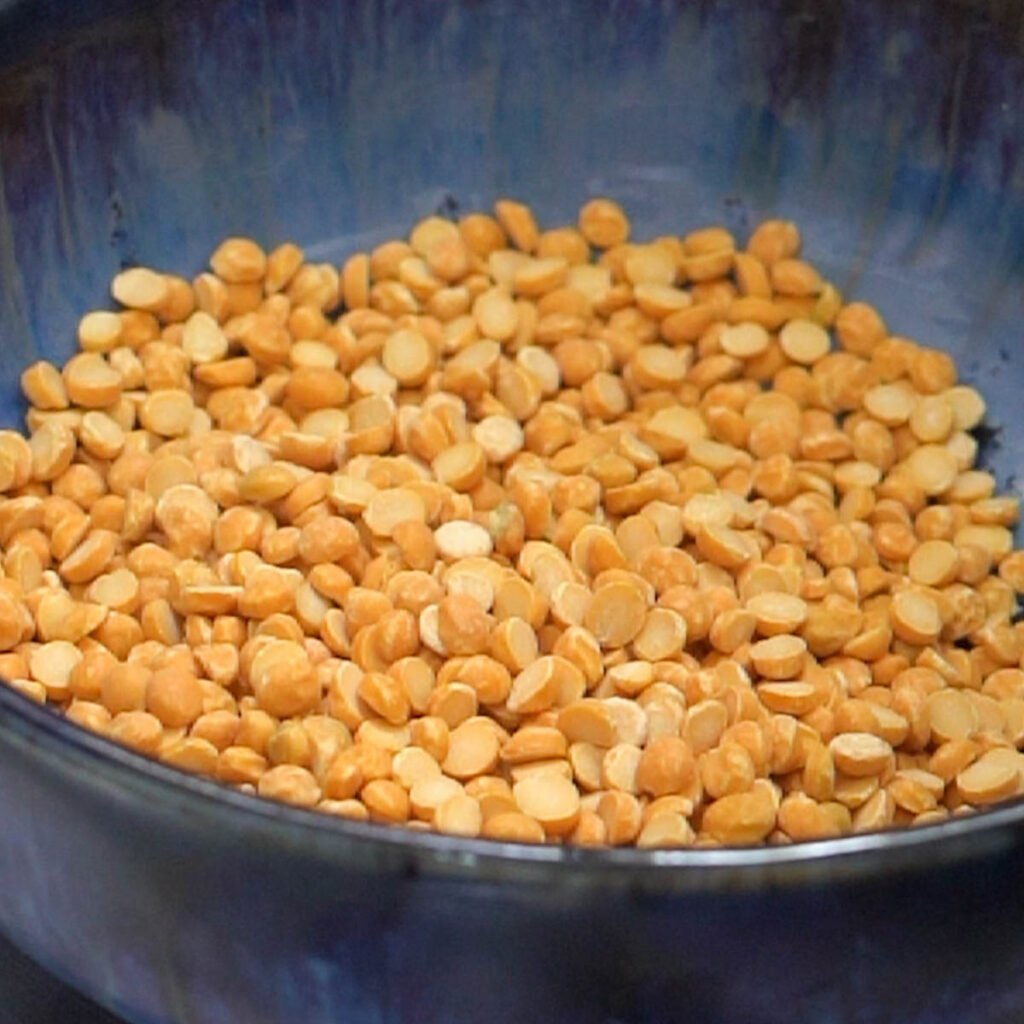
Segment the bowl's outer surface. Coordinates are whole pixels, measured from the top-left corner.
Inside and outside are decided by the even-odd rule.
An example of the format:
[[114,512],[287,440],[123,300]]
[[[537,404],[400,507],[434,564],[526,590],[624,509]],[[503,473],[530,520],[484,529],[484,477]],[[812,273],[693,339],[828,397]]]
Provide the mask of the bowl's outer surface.
[[[315,258],[333,259],[399,232],[430,211],[482,208],[504,193],[530,199],[545,223],[565,223],[589,195],[609,193],[627,204],[640,236],[722,221],[742,233],[765,214],[796,218],[810,254],[846,291],[879,304],[893,331],[948,349],[991,401],[986,459],[1009,486],[1024,464],[1018,415],[1024,242],[1024,24],[1018,3],[801,0],[426,2],[17,2],[0,0],[0,419],[18,423],[17,370],[34,357],[66,358],[80,312],[104,304],[110,275],[133,261],[191,274],[225,234],[249,233],[269,245],[293,237]],[[1024,1019],[1022,807],[923,832],[793,850],[660,855],[521,851],[328,821],[232,795],[117,751],[4,690],[0,703],[0,928],[43,962],[130,1019],[146,1024],[478,1022],[786,1024],[1008,1024]]]
[[306,813],[231,794],[108,746],[9,692],[0,691],[0,790],[5,832],[0,845],[0,926],[45,964],[131,1020],[152,1024],[306,1021],[390,1024],[494,1021],[659,1024],[676,1021],[739,1024],[944,1024],[955,1021],[1019,1024],[1024,997],[1021,975],[1020,894],[1024,880],[1019,807],[994,812],[993,822],[960,820],[956,826],[772,851],[609,852],[523,849],[315,819]]

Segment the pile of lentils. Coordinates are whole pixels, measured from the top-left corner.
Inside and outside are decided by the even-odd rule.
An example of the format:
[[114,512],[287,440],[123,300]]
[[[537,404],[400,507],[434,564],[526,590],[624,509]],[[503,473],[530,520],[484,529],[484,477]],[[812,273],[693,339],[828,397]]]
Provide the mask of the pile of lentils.
[[112,280],[118,311],[89,311],[78,324],[79,352],[61,368],[39,361],[22,373],[28,433],[0,432],[0,674],[26,697],[58,707],[72,722],[166,763],[256,795],[347,818],[505,841],[665,847],[782,843],[940,821],[1021,793],[1024,776],[1024,627],[1013,621],[1024,582],[1024,551],[1012,550],[1019,503],[975,465],[985,404],[945,353],[891,333],[875,308],[846,300],[800,254],[801,234],[791,221],[764,221],[743,246],[722,226],[635,243],[620,205],[599,197],[581,207],[576,225],[540,230],[530,208],[510,199],[456,220],[427,216],[408,235],[334,264],[307,262],[300,247],[227,238],[195,280],[136,266]]

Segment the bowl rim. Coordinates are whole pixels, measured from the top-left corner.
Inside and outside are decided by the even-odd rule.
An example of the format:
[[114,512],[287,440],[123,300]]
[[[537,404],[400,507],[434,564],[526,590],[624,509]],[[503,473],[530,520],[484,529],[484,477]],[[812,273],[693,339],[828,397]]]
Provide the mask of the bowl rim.
[[400,870],[428,873],[432,870],[473,880],[564,882],[574,873],[608,879],[617,875],[634,884],[640,876],[660,887],[699,889],[715,875],[728,886],[803,883],[839,877],[854,878],[929,867],[953,861],[971,860],[1020,844],[1024,829],[1024,795],[975,812],[912,828],[899,828],[775,846],[647,849],[534,844],[466,838],[372,822],[360,822],[251,795],[144,755],[74,723],[53,707],[39,704],[0,680],[0,742],[19,738],[48,761],[72,754],[95,769],[85,777],[112,786],[131,801],[142,788],[154,789],[172,799],[201,800],[206,810],[233,817],[223,828],[274,830],[294,850],[296,838],[309,838],[318,853],[359,849],[371,860],[382,855],[377,867],[381,874],[400,861]]

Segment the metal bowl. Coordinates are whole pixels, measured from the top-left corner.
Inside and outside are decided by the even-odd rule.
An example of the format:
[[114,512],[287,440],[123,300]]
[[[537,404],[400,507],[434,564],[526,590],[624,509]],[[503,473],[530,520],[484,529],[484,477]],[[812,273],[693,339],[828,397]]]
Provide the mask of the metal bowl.
[[[589,195],[608,193],[626,204],[640,236],[722,221],[742,234],[763,215],[790,216],[802,226],[806,251],[846,293],[877,303],[894,331],[949,350],[990,402],[984,459],[1007,487],[1021,468],[1021,320],[1024,271],[1024,16],[1018,3],[923,0],[800,0],[588,3],[584,0],[377,2],[370,0],[209,0],[205,3],[0,0],[0,412],[9,425],[20,421],[17,373],[33,357],[67,358],[81,311],[105,304],[108,279],[126,262],[194,272],[223,235],[246,232],[272,245],[291,237],[325,260],[397,233],[429,211],[482,208],[504,193],[530,200],[545,223],[565,223]],[[45,965],[130,1021],[163,1024],[555,1022],[566,1024],[959,1024],[1019,1022],[1024,1011],[1024,806],[1018,803],[928,828],[771,849],[652,852],[519,847],[351,824],[259,801],[134,756],[0,687],[0,929]]]

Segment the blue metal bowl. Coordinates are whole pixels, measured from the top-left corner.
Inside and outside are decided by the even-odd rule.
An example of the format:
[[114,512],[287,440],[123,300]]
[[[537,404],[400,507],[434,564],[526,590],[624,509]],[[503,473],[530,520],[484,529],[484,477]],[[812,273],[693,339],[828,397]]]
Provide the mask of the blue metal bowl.
[[[67,358],[80,312],[106,303],[109,278],[128,262],[194,272],[224,235],[248,233],[271,245],[292,237],[317,257],[333,259],[399,232],[430,211],[482,208],[506,193],[529,200],[546,223],[565,223],[588,196],[608,193],[625,203],[641,236],[721,221],[742,234],[767,214],[796,219],[809,254],[845,292],[878,304],[894,331],[949,350],[990,402],[987,462],[1007,487],[1024,466],[1021,419],[1024,252],[1024,14],[1019,3],[922,0],[693,0],[430,0],[208,0],[204,2],[0,2],[0,419],[19,422],[18,370],[32,358]],[[0,929],[43,963],[126,1018],[145,1024],[409,1024],[668,1024],[1018,1024],[1024,1017],[1024,808],[1019,803],[926,829],[765,850],[649,852],[524,848],[343,823],[252,799],[136,757],[0,688]]]

